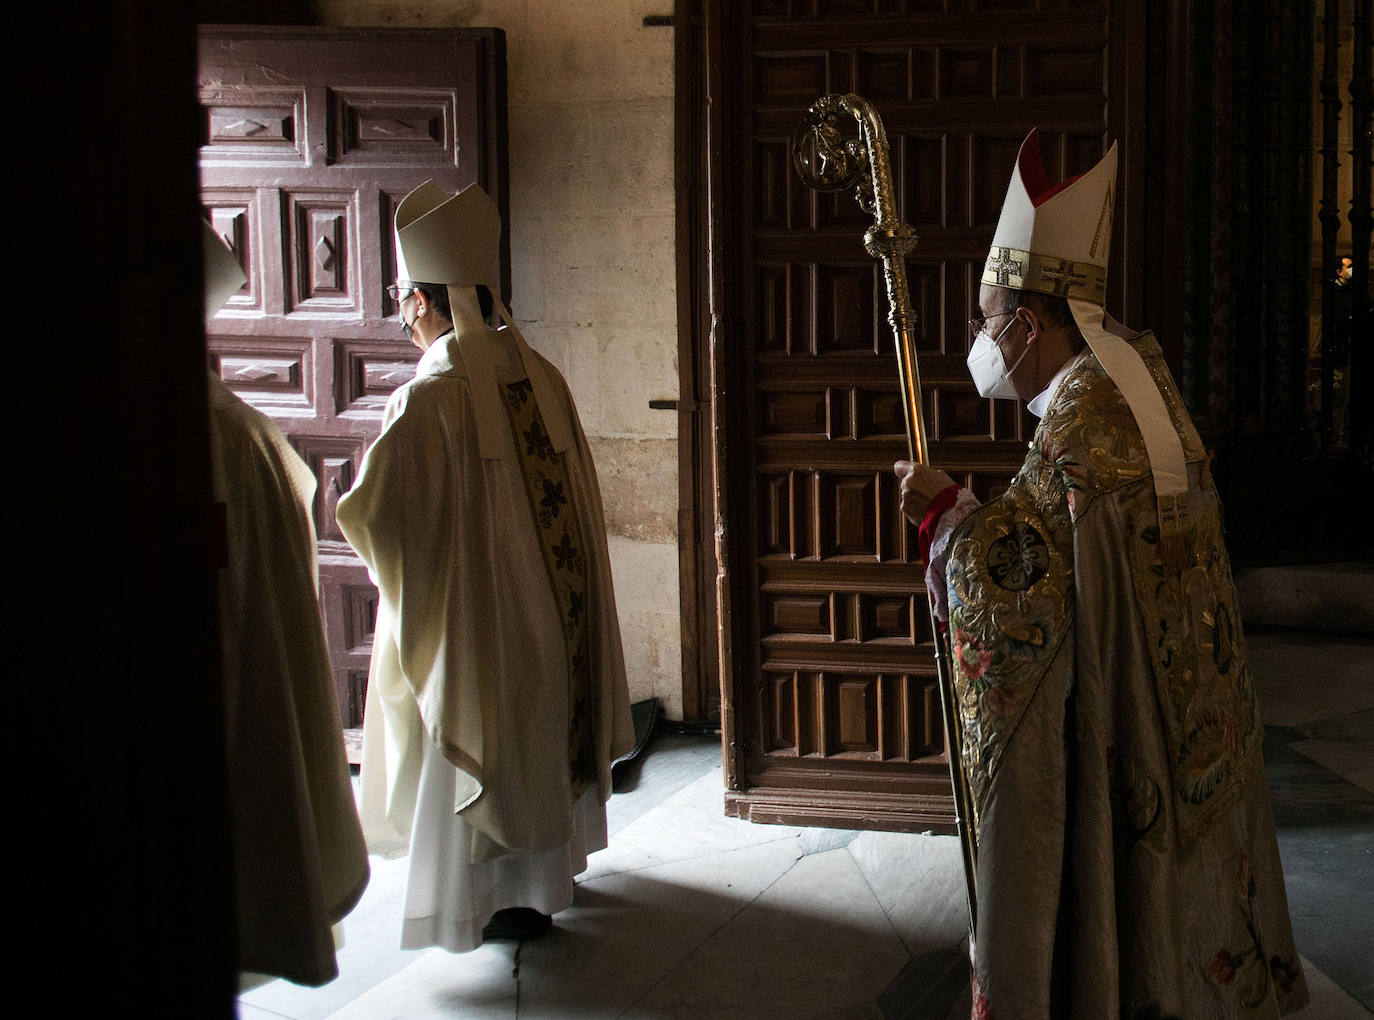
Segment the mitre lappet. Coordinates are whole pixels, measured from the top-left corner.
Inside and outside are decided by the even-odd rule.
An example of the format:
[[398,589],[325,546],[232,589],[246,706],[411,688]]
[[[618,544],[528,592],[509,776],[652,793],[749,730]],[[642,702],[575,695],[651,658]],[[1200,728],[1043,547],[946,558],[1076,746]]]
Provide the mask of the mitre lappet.
[[1115,202],[1118,160],[1116,143],[1091,170],[1052,186],[1043,163],[1037,129],[1032,129],[1020,148],[982,277],[984,284],[1066,298],[1074,319],[1091,350],[1123,395],[1140,430],[1151,467],[1164,549],[1175,546],[1187,529],[1188,474],[1182,442],[1170,418],[1164,399],[1140,355],[1126,340],[1136,334],[1107,315],[1104,306]]
[[227,301],[243,287],[247,279],[236,257],[225,240],[209,222],[202,220],[204,319],[207,326]]
[[[450,293],[456,288],[486,286],[511,338],[515,342],[554,450],[560,453],[572,443],[573,435],[569,418],[559,412],[560,402],[554,398],[554,384],[520,333],[500,296],[500,214],[493,200],[475,183],[450,197],[432,179],[409,192],[397,207],[394,222],[398,280],[444,286]],[[486,460],[516,457],[494,371],[486,360],[470,351],[458,336],[458,352],[469,375],[480,455]]]

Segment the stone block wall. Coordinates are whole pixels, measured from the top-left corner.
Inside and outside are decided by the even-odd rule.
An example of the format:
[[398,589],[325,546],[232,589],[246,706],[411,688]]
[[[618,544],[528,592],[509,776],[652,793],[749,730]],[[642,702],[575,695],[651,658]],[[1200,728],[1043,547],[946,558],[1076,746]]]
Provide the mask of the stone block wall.
[[507,41],[513,315],[530,344],[555,363],[568,380],[596,461],[606,510],[613,569],[632,700],[658,696],[669,718],[682,718],[680,626],[677,560],[677,415],[648,407],[649,400],[678,397],[673,190],[673,29],[643,26],[645,16],[672,14],[671,0],[314,0],[318,24],[340,26],[503,28]]

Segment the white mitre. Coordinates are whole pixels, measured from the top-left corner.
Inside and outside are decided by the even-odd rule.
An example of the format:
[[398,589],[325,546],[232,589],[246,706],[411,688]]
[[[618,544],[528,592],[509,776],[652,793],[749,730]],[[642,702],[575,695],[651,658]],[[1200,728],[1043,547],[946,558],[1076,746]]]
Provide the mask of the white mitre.
[[1041,157],[1037,131],[1033,129],[1021,146],[982,277],[983,283],[1086,301],[1098,305],[1105,304],[1107,269],[1111,243],[1118,159],[1115,143],[1090,171],[1051,187]]
[[1116,144],[1089,172],[1051,186],[1041,156],[1037,129],[1032,129],[1020,149],[982,277],[983,284],[1064,297],[1086,342],[1124,396],[1139,427],[1151,466],[1158,505],[1161,534],[1165,539],[1180,535],[1187,527],[1187,467],[1181,438],[1174,428],[1161,394],[1141,357],[1125,338],[1136,335],[1106,314],[1104,306],[1116,192],[1117,162]]
[[395,218],[395,235],[398,279],[411,282],[463,286],[485,285],[494,295],[500,292],[500,213],[491,198],[474,183],[450,198],[432,179],[410,192],[397,207]]
[[210,223],[202,220],[203,273],[204,319],[207,326],[227,301],[243,287],[247,279],[236,257],[225,241]]
[[[526,343],[501,299],[500,213],[492,199],[475,183],[451,197],[430,179],[409,193],[397,207],[394,223],[398,281],[442,285],[446,288],[484,286],[489,290],[510,338],[517,347],[553,448],[559,453],[572,444],[571,420],[560,409],[559,386]],[[509,432],[509,423],[491,365],[457,337],[457,353],[468,373],[481,457],[497,460],[516,456]]]

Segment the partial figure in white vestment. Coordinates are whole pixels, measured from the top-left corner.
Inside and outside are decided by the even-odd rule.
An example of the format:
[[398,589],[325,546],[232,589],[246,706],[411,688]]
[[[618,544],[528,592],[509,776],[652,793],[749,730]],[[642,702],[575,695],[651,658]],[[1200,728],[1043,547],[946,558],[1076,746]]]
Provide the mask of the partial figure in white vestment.
[[[335,926],[356,904],[368,882],[369,864],[356,809],[317,599],[316,539],[311,514],[316,484],[313,474],[272,421],[242,401],[212,372],[208,380],[213,489],[225,520],[224,568],[219,572],[219,608],[232,826],[239,967],[246,986],[273,975],[304,985],[322,985],[337,976]],[[206,323],[245,280],[236,259],[208,223],[204,225]]]
[[[341,530],[368,567],[380,594],[364,719],[361,814],[370,851],[388,856],[411,855],[400,945],[467,952],[491,938],[530,938],[549,930],[551,915],[572,905],[574,876],[585,869],[588,854],[607,845],[605,803],[610,794],[610,763],[634,745],[628,695],[597,477],[572,399],[561,374],[527,345],[498,298],[500,217],[491,199],[474,184],[451,198],[430,181],[403,199],[396,212],[397,298],[406,335],[424,352],[414,377],[388,399],[381,434],[366,453],[358,479],[336,508]],[[493,301],[506,325],[497,331],[486,323]]]

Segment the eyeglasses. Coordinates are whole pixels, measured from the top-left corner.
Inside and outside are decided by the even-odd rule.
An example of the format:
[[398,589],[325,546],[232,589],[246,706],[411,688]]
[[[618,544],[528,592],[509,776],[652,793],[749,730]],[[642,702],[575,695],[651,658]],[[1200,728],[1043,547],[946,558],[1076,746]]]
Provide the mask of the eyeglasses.
[[979,333],[983,331],[988,321],[994,319],[1004,316],[1014,315],[1016,310],[1012,309],[1001,312],[995,313],[984,316],[979,316],[973,317],[968,320],[969,340],[970,344],[975,341]]
[[389,285],[385,290],[392,300],[398,303],[402,302],[414,292],[415,288],[409,285],[397,285]]

